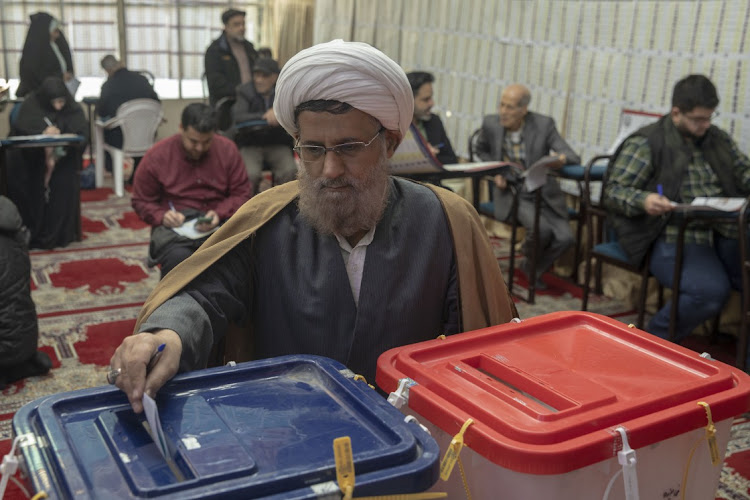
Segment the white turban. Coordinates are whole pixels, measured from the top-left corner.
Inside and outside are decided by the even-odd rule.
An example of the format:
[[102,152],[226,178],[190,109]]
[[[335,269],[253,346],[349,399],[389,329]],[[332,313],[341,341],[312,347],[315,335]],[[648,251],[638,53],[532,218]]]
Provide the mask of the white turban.
[[365,43],[336,40],[319,44],[299,52],[284,65],[276,84],[274,104],[274,113],[281,126],[294,137],[298,132],[294,119],[294,110],[299,104],[312,100],[334,100],[346,103],[376,118],[387,129],[400,131],[403,138],[412,120],[414,103],[412,89],[402,68],[382,52]]

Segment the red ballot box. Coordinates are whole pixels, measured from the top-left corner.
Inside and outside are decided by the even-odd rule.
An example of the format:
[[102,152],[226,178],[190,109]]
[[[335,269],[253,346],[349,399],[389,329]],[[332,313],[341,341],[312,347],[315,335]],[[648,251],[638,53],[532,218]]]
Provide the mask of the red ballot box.
[[[453,437],[465,430],[454,443],[454,455],[462,438],[465,445],[459,452],[464,478],[456,465],[447,482],[439,481],[434,489],[449,492],[449,498],[465,498],[465,486],[475,498],[522,498],[591,499],[672,498],[674,493],[684,491],[687,499],[714,498],[733,417],[750,409],[750,377],[739,370],[606,317],[587,312],[560,312],[394,349],[383,354],[378,361],[377,384],[392,396],[388,399],[405,413],[415,415],[433,434],[445,456]],[[444,460],[442,471],[447,472],[451,465]]]

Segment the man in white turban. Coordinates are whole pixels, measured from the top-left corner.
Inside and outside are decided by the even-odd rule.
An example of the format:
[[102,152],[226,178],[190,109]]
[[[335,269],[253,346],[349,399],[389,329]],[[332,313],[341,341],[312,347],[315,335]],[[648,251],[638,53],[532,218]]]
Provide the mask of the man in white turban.
[[[290,354],[312,354],[334,358],[373,381],[378,355],[393,347],[506,322],[517,315],[479,219],[471,204],[449,191],[389,176],[388,163],[413,117],[413,93],[403,70],[383,53],[366,44],[336,40],[301,51],[284,66],[277,83],[274,111],[279,123],[294,137],[300,162],[297,181],[278,186],[251,199],[200,248],[161,281],[140,312],[134,335],[125,339],[111,359],[111,379],[126,393],[136,413],[141,411],[143,391],[152,395],[178,371],[187,371],[230,360],[240,361]],[[150,360],[161,344],[166,344],[158,362],[147,371]],[[215,352],[224,338],[223,352]]]

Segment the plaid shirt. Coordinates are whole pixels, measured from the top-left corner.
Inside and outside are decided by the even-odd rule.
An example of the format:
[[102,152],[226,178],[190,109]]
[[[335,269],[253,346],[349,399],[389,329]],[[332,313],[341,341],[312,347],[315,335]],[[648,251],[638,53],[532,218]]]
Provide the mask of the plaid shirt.
[[[627,139],[611,170],[606,189],[606,195],[618,208],[620,213],[629,217],[645,214],[644,204],[646,198],[651,192],[643,190],[655,173],[651,160],[651,151],[646,137],[632,137]],[[682,182],[679,199],[673,201],[688,204],[696,197],[701,196],[712,197],[724,195],[717,175],[705,159],[701,150],[689,141],[692,158]],[[684,243],[713,244],[712,231],[714,230],[726,237],[737,238],[737,228],[735,223],[722,223],[707,227],[699,221],[687,225],[684,236]],[[741,189],[746,191],[750,190],[750,159],[739,150],[735,142],[724,132],[720,131],[723,140],[727,141],[733,158],[732,171],[736,179],[740,179]],[[671,220],[664,231],[667,243],[676,243],[679,228],[677,220]]]
[[503,142],[503,160],[518,163],[525,166],[526,158],[524,141],[522,139],[517,143],[512,141],[510,133],[506,133]]

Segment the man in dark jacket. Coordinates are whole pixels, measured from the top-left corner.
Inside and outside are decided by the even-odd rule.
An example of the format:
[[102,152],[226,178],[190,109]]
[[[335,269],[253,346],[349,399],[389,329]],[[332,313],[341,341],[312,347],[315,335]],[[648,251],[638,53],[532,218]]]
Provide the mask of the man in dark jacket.
[[[142,74],[129,70],[112,55],[106,55],[101,61],[102,68],[106,71],[108,78],[102,86],[99,100],[96,106],[97,115],[104,120],[110,119],[117,114],[117,110],[123,103],[135,99],[146,98],[160,101],[149,81]],[[104,139],[107,144],[117,148],[122,148],[123,138],[120,127],[104,130]],[[111,157],[106,155],[106,169],[111,172]],[[134,158],[133,176],[138,163],[141,158]]]
[[[639,267],[650,254],[649,270],[663,286],[672,287],[673,276],[680,219],[670,217],[674,202],[688,204],[696,197],[744,197],[750,194],[750,161],[726,132],[711,124],[719,99],[714,85],[706,76],[697,74],[686,77],[675,84],[671,110],[658,121],[641,129],[625,140],[614,155],[607,172],[602,199],[604,205],[611,214],[619,242],[632,264]],[[731,288],[741,289],[738,231],[735,222],[699,226],[689,225],[684,232],[683,259],[677,310],[676,341],[684,338],[703,322],[719,314],[729,296]],[[653,316],[646,331],[665,339],[669,334],[671,300]]]
[[439,116],[430,112],[434,105],[433,94],[433,87],[434,77],[431,73],[416,71],[406,74],[414,94],[414,109],[413,124],[427,140],[433,153],[442,164],[453,164],[459,162]]
[[252,81],[252,68],[257,57],[257,53],[252,43],[245,39],[245,12],[231,8],[223,13],[222,18],[224,30],[221,36],[210,44],[205,55],[205,73],[208,87],[210,104],[214,107],[219,100],[225,97],[234,97],[236,86]]
[[6,384],[29,376],[46,374],[52,366],[48,355],[37,350],[38,328],[35,306],[31,298],[30,283],[31,269],[28,252],[29,232],[22,224],[21,217],[17,209],[10,199],[0,195],[0,260],[3,264],[0,268],[0,389],[4,388]]
[[273,108],[276,81],[280,71],[277,61],[267,58],[261,58],[256,61],[253,71],[253,82],[240,85],[237,89],[237,98],[233,108],[234,123],[238,125],[235,141],[239,147],[250,181],[257,193],[259,189],[263,166],[267,165],[272,171],[274,184],[278,185],[296,179],[297,168],[292,151],[293,139],[277,122]]

